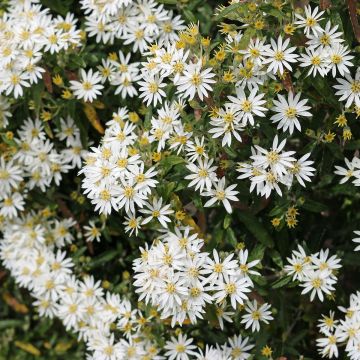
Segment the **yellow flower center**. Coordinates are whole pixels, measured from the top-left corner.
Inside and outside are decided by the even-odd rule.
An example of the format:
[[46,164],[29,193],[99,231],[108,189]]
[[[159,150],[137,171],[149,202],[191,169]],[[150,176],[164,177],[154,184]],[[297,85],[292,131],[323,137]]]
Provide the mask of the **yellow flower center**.
[[93,85],[88,81],[84,81],[82,85],[84,90],[86,91],[90,91],[93,87]]
[[275,55],[274,57],[276,61],[280,61],[284,60],[284,53],[281,51],[277,51],[276,50]]
[[194,74],[191,79],[191,83],[195,86],[199,86],[202,82],[201,78],[199,74]]
[[274,151],[270,151],[267,155],[267,159],[270,164],[274,164],[274,163],[278,162],[280,157],[278,153]]
[[289,118],[294,118],[296,116],[297,112],[296,108],[289,107],[285,112],[285,115]]
[[234,283],[230,283],[225,285],[225,289],[226,293],[230,295],[235,293],[236,291],[236,285]]
[[306,21],[306,26],[311,27],[315,26],[317,23],[317,21],[313,18],[309,17],[311,18],[307,18]]

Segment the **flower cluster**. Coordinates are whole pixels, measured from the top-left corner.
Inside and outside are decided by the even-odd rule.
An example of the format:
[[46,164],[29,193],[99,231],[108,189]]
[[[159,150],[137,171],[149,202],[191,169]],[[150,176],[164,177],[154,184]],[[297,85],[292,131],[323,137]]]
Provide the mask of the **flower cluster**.
[[0,20],[0,36],[1,42],[0,51],[1,55],[0,60],[0,74],[1,72],[0,92],[8,95],[12,94],[16,98],[21,97],[24,92],[24,88],[28,88],[39,82],[45,72],[45,68],[41,64],[44,54],[48,53],[52,54],[75,47],[80,46],[80,31],[76,27],[77,20],[74,15],[69,13],[64,17],[60,16],[54,17],[49,13],[49,9],[43,9],[40,4],[33,4],[36,2],[28,0],[24,2],[13,1],[6,13]]
[[121,0],[101,1],[81,0],[80,2],[86,16],[85,29],[90,37],[95,37],[96,42],[108,43],[113,44],[115,39],[121,39],[124,45],[132,45],[132,52],[144,52],[150,44],[156,40],[161,43],[167,44],[169,41],[178,40],[177,32],[184,29],[183,21],[180,16],[173,16],[173,12],[165,9],[163,5],[157,3],[153,0]]
[[[189,359],[189,355],[207,359],[244,359],[250,356],[249,351],[255,346],[249,343],[249,338],[244,338],[240,335],[228,339],[227,345],[206,346],[205,352],[193,344],[193,339],[181,334],[166,342],[163,349],[145,335],[146,326],[156,314],[147,315],[140,310],[132,307],[130,301],[113,293],[105,292],[100,282],[95,280],[93,276],[87,275],[81,280],[77,279],[73,271],[74,262],[60,249],[74,240],[71,230],[75,223],[72,219],[58,220],[51,218],[51,213],[46,209],[13,222],[9,221],[3,229],[4,237],[1,243],[0,256],[5,266],[9,269],[19,285],[28,289],[35,299],[34,304],[40,315],[50,318],[58,317],[67,329],[78,333],[80,338],[86,342],[88,353],[87,359],[124,360],[133,357],[164,359],[159,352],[164,352],[167,359]],[[248,303],[245,309],[247,314],[243,316],[243,322],[254,331],[259,329],[259,321],[267,322],[272,319],[267,303],[259,307],[256,301]],[[220,262],[215,251],[218,266],[224,265],[224,269],[218,275],[231,274],[231,279],[235,274],[234,263],[237,267],[239,263],[230,256],[224,262]],[[125,337],[117,341],[112,331],[114,322]],[[194,236],[189,237],[189,248],[201,246],[201,241]],[[178,297],[177,290],[183,290],[182,285],[177,288],[163,304],[169,308],[167,301],[173,301]],[[223,318],[229,320],[229,312],[223,311],[225,304],[222,304],[219,320],[223,325]],[[197,294],[199,302],[194,300],[189,311],[196,313],[196,308],[201,302],[201,295]],[[197,263],[192,268],[189,264],[188,273],[195,275]],[[243,284],[252,282],[243,272]],[[239,256],[246,261],[247,253],[245,252]],[[183,322],[182,315],[177,314],[178,321]],[[245,261],[241,269],[247,268]],[[257,263],[249,264],[249,268]],[[174,261],[179,261],[178,255]]]
[[48,138],[44,128],[44,124],[38,119],[32,120],[29,117],[20,128],[17,136],[11,139],[17,147],[15,152],[3,155],[0,159],[0,215],[10,218],[15,218],[19,212],[24,210],[24,199],[29,191],[37,188],[44,193],[53,181],[57,185],[59,185],[63,175],[72,169],[81,167],[83,157],[87,151],[83,150],[80,138],[80,132],[73,119],[69,116],[65,119],[60,119],[60,128],[55,135],[62,143],[62,148],[57,149],[54,143]]
[[344,315],[344,319],[335,319],[335,312],[331,310],[329,315],[322,315],[322,317],[319,321],[318,327],[322,337],[316,340],[319,351],[323,357],[336,358],[339,356],[339,351],[338,347],[342,347],[345,346],[345,351],[350,360],[357,360],[359,357],[359,348],[360,344],[359,339],[359,330],[360,316],[359,312],[360,304],[360,294],[358,290],[356,293],[350,295],[348,307],[339,306],[338,308]]
[[[203,240],[199,238],[197,233],[193,233],[189,227],[182,228],[176,228],[174,232],[168,231],[161,235],[152,246],[141,250],[141,258],[134,260],[134,284],[137,288],[136,292],[140,294],[139,299],[151,304],[161,310],[163,318],[172,318],[171,323],[173,327],[176,323],[182,324],[186,318],[192,323],[196,323],[198,318],[202,319],[206,304],[216,303],[218,307],[217,313],[221,328],[223,328],[223,320],[231,321],[230,315],[235,313],[226,310],[228,300],[234,310],[235,310],[246,301],[253,285],[250,275],[260,275],[257,271],[250,269],[258,264],[258,260],[247,262],[248,251],[240,250],[239,259],[234,258],[234,254],[228,255],[225,259],[221,258],[218,252],[214,249],[212,258],[208,253],[201,251]],[[258,309],[256,301],[254,304],[250,303],[246,309],[249,314],[244,317],[247,327],[253,326],[253,330],[260,330],[259,321],[266,321],[272,319],[268,310],[269,306],[265,304]]]
[[297,250],[294,250],[291,257],[286,260],[290,263],[284,267],[288,275],[291,275],[293,280],[297,280],[300,282],[300,286],[303,287],[302,294],[305,294],[311,292],[310,296],[310,300],[313,301],[316,295],[322,301],[324,301],[324,293],[330,296],[335,289],[334,286],[337,282],[337,270],[341,267],[339,258],[335,255],[329,256],[329,249],[321,250],[315,254],[307,255],[304,249],[299,245]]
[[253,155],[251,157],[252,163],[240,163],[238,169],[241,174],[239,179],[250,178],[251,182],[250,192],[256,189],[256,193],[266,197],[269,197],[273,189],[281,196],[282,192],[278,184],[280,183],[290,188],[295,178],[301,185],[305,187],[304,181],[311,181],[310,177],[314,175],[315,169],[312,167],[313,161],[308,160],[310,153],[304,155],[298,160],[292,156],[296,153],[293,151],[283,151],[286,144],[286,138],[279,143],[278,136],[275,136],[271,150],[267,150],[257,145],[252,150]]
[[[210,1],[101,0],[47,1],[49,8],[42,7],[40,0],[9,0],[0,5],[0,259],[14,280],[0,278],[7,292],[10,281],[30,292],[40,318],[60,319],[65,328],[85,344],[87,360],[237,360],[313,356],[307,346],[316,343],[294,333],[307,321],[309,334],[319,302],[334,301],[345,317],[337,320],[333,311],[319,321],[318,351],[322,357],[342,357],[340,346],[351,360],[360,360],[360,292],[350,295],[350,307],[338,306],[358,287],[357,280],[337,286],[339,268],[344,279],[357,253],[349,255],[344,226],[336,230],[338,222],[356,221],[357,191],[347,183],[360,186],[359,140],[357,119],[360,115],[360,67],[355,48],[348,47],[356,37],[356,10],[352,1],[315,2],[261,1],[230,1],[227,7]],[[354,39],[349,26],[343,26],[345,9],[354,27]],[[297,284],[310,299],[297,296]],[[218,5],[214,20],[207,15]],[[331,131],[336,127],[342,131],[342,138]],[[100,267],[98,280],[90,273]],[[342,177],[333,187],[334,173]],[[298,239],[317,239],[301,245]],[[337,165],[345,156],[345,166]],[[334,213],[340,220],[332,224]],[[329,245],[337,255],[330,255]]]
[[360,186],[360,160],[358,157],[354,156],[352,160],[350,162],[346,157],[345,159],[345,163],[346,167],[339,166],[335,166],[336,171],[334,172],[337,176],[338,175],[342,176],[342,178],[339,182],[340,184],[344,184],[345,183],[349,180],[353,178],[352,183],[356,186]]

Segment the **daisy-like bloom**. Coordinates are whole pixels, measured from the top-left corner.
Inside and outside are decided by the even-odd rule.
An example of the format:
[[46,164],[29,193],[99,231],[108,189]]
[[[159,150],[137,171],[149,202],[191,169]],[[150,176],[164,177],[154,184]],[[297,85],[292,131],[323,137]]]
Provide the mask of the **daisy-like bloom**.
[[321,34],[313,35],[309,35],[308,39],[310,39],[306,44],[311,48],[315,48],[319,47],[320,49],[324,49],[326,50],[332,47],[336,44],[344,42],[342,38],[343,34],[342,32],[336,32],[338,28],[338,25],[335,26],[331,28],[331,23],[332,22],[328,21],[325,27],[325,28]]
[[153,198],[152,204],[151,204],[147,202],[144,204],[147,209],[141,209],[140,212],[148,216],[142,221],[142,225],[149,223],[152,219],[157,219],[164,228],[167,228],[167,222],[171,222],[171,220],[167,215],[174,213],[174,211],[170,209],[170,204],[168,204],[164,206],[162,206],[163,200],[161,197],[159,199],[155,198]]
[[207,258],[202,271],[201,269],[201,274],[211,274],[208,278],[208,282],[211,283],[218,281],[222,281],[224,277],[235,276],[236,274],[236,270],[238,266],[237,261],[233,258],[234,254],[231,254],[226,257],[225,260],[221,261],[220,257],[216,249],[213,249],[213,253],[214,261],[209,257]]
[[265,45],[263,40],[257,38],[255,39],[251,39],[249,44],[246,50],[239,50],[239,53],[244,55],[244,60],[249,59],[255,63],[253,64],[260,66],[262,65],[265,58],[266,51],[270,50],[270,45]]
[[[360,235],[360,231],[358,230],[359,231],[354,231],[354,234],[358,236],[359,236],[359,237],[354,238],[351,240],[355,243],[360,244]],[[359,251],[360,249],[360,245],[357,245],[354,250],[355,251]]]
[[334,311],[330,311],[329,316],[322,315],[322,319],[319,320],[319,324],[317,325],[319,328],[320,332],[324,333],[328,332],[332,332],[335,328],[335,327],[338,323],[338,320],[335,320],[334,317],[335,313]]
[[253,275],[258,276],[261,274],[257,271],[251,269],[258,264],[259,264],[260,260],[258,259],[247,262],[248,260],[248,251],[246,248],[245,250],[241,249],[239,252],[239,256],[240,270],[241,275],[246,276]]
[[327,75],[329,68],[328,53],[321,48],[316,49],[312,48],[305,48],[306,54],[301,54],[301,58],[299,60],[301,67],[310,67],[308,75],[316,76],[317,72],[323,77]]
[[5,196],[1,202],[0,200],[0,215],[7,217],[10,219],[15,218],[18,214],[19,211],[23,211],[25,203],[23,197],[20,193],[16,192],[15,193],[8,195]]
[[230,204],[229,200],[233,201],[237,201],[239,200],[236,196],[239,192],[235,190],[236,184],[231,185],[225,188],[225,177],[222,177],[218,182],[214,184],[214,189],[210,189],[210,190],[200,194],[203,196],[207,196],[212,198],[203,205],[207,207],[211,206],[217,202],[222,202],[223,205],[228,213],[232,213],[232,208]]
[[304,180],[310,182],[312,182],[311,181],[310,177],[314,176],[315,168],[310,165],[314,165],[314,161],[308,159],[310,155],[312,154],[308,153],[304,155],[303,155],[300,159],[295,162],[294,161],[293,167],[289,169],[289,173],[290,183],[292,183],[293,176],[296,176],[295,177],[300,184],[304,187],[306,187]]
[[345,74],[345,78],[337,78],[338,84],[333,86],[337,91],[334,95],[340,96],[340,101],[346,101],[345,107],[349,108],[353,103],[360,108],[360,68],[358,68],[353,79],[349,74]]
[[123,345],[119,342],[115,342],[114,335],[112,332],[109,336],[107,336],[99,332],[98,332],[96,337],[96,341],[92,341],[89,346],[94,352],[94,359],[109,360],[115,360],[123,357],[124,353],[123,352]]
[[248,313],[244,315],[243,314],[241,323],[245,323],[245,328],[247,329],[251,327],[252,332],[259,331],[260,329],[260,322],[264,322],[264,323],[268,324],[270,320],[273,320],[270,309],[271,305],[265,303],[258,307],[257,300],[252,301],[248,301],[245,306],[245,311]]
[[244,360],[248,359],[251,355],[249,351],[254,348],[255,345],[249,343],[250,340],[249,337],[242,338],[242,336],[241,335],[237,336],[236,335],[228,339],[229,347],[229,357],[228,356],[224,356],[223,360],[226,360],[230,357],[231,359],[238,360]]
[[243,88],[239,87],[235,89],[238,97],[228,96],[228,99],[232,102],[230,103],[235,105],[235,108],[242,118],[242,122],[244,126],[248,123],[254,126],[254,115],[261,117],[265,117],[265,112],[267,111],[267,107],[261,106],[267,102],[262,98],[266,95],[262,93],[257,94],[257,89],[253,89],[247,97]]
[[321,271],[309,271],[306,276],[303,283],[299,285],[305,288],[302,290],[302,294],[305,294],[311,292],[310,297],[310,301],[314,301],[316,294],[321,302],[325,299],[323,293],[330,295],[330,293],[336,289],[332,286],[336,283],[336,280],[330,277],[329,276],[329,272]]
[[98,95],[101,95],[101,90],[105,87],[101,83],[101,76],[99,72],[95,71],[94,73],[92,69],[90,69],[87,74],[84,69],[81,69],[80,72],[81,81],[76,81],[74,80],[70,81],[71,86],[70,87],[74,94],[78,99],[83,99],[87,102],[91,102],[96,99]]
[[267,70],[267,71],[275,74],[278,72],[283,75],[285,68],[292,72],[292,66],[288,63],[295,63],[298,55],[293,53],[296,49],[296,47],[287,48],[290,42],[290,37],[283,42],[282,36],[279,36],[277,42],[273,39],[271,39],[271,48],[267,50],[265,54],[268,57],[264,60],[264,64],[269,64]]
[[193,174],[185,176],[185,180],[191,180],[188,187],[195,186],[195,190],[199,189],[201,193],[205,187],[207,191],[211,191],[210,190],[217,179],[215,170],[216,172],[217,166],[212,166],[214,159],[201,159],[201,158],[197,160],[197,166],[193,163],[189,163],[186,167]]
[[317,345],[319,347],[319,351],[323,358],[324,357],[333,358],[333,357],[338,358],[339,352],[338,354],[338,349],[337,344],[338,340],[336,334],[333,334],[333,333],[329,331],[325,333],[326,337],[318,339],[316,339]]
[[66,145],[68,148],[72,144],[78,139],[80,135],[80,131],[78,127],[75,124],[73,119],[69,116],[67,116],[66,120],[62,118],[60,118],[60,130],[56,130],[57,134],[57,136],[61,141],[66,140]]
[[349,55],[350,51],[347,46],[343,46],[342,44],[337,43],[331,47],[327,50],[329,63],[328,65],[333,77],[335,77],[338,70],[341,76],[345,76],[345,74],[351,73],[348,67],[352,67],[354,65],[351,61],[355,56]]
[[137,181],[132,176],[129,180],[121,179],[122,185],[119,191],[118,202],[118,208],[120,209],[124,207],[127,214],[131,214],[135,213],[135,205],[142,208],[145,203],[147,196],[141,192],[141,185],[134,183]]
[[244,125],[241,121],[242,117],[238,111],[238,107],[233,103],[225,104],[225,109],[220,109],[216,117],[212,117],[210,124],[214,127],[209,130],[213,138],[217,138],[223,136],[222,142],[222,146],[231,146],[232,135],[239,141],[241,142],[241,137],[239,134],[239,132],[244,130]]
[[351,177],[353,177],[355,172],[359,169],[360,163],[360,159],[354,157],[352,161],[349,161],[346,157],[345,160],[346,168],[339,166],[335,166],[336,171],[334,173],[337,175],[343,176],[339,183],[342,184],[346,183]]
[[188,157],[188,160],[193,163],[194,162],[200,158],[208,158],[208,156],[206,152],[205,143],[205,139],[202,135],[201,140],[198,136],[194,138],[194,142],[190,140],[190,141],[187,142],[186,147],[186,153]]
[[214,298],[218,304],[219,303],[230,297],[231,306],[236,310],[238,304],[243,305],[245,300],[249,299],[246,293],[251,291],[250,287],[250,283],[246,277],[241,278],[234,276],[225,276],[223,280],[217,282],[217,284],[211,288],[215,291]]
[[120,187],[118,186],[106,186],[97,191],[94,199],[92,199],[91,203],[95,205],[95,211],[99,210],[99,213],[103,213],[106,215],[110,214],[113,208],[116,212],[118,209],[118,200],[117,196],[119,195]]
[[324,12],[325,11],[319,11],[319,6],[315,7],[313,11],[312,10],[310,5],[309,5],[305,7],[305,17],[299,14],[295,13],[296,18],[300,20],[295,21],[294,24],[298,26],[300,28],[304,28],[304,32],[306,36],[309,36],[311,31],[314,35],[316,35],[322,33],[323,31],[322,27],[319,25],[319,21],[323,19],[321,17]]
[[254,161],[254,166],[260,166],[265,169],[269,167],[274,174],[279,176],[283,175],[287,173],[287,168],[291,168],[293,166],[293,162],[297,160],[294,157],[290,156],[296,153],[293,151],[282,152],[282,151],[286,144],[286,139],[279,143],[278,136],[276,135],[273,141],[272,147],[270,151],[266,150],[258,145],[254,145],[259,152],[259,154],[252,155],[251,157]]
[[278,100],[274,100],[274,106],[271,110],[277,113],[270,118],[274,123],[278,122],[277,129],[282,129],[284,132],[288,130],[291,135],[295,128],[301,132],[301,126],[298,117],[302,116],[305,117],[311,117],[312,115],[308,110],[312,107],[304,105],[308,102],[308,99],[304,99],[300,101],[301,92],[295,95],[290,91],[287,99],[282,95],[278,94]]
[[101,229],[97,227],[96,228],[95,221],[91,220],[89,222],[89,225],[84,226],[83,228],[85,231],[84,236],[85,234],[86,241],[91,242],[95,240],[99,242],[100,240],[101,233]]
[[16,189],[21,181],[23,180],[23,177],[21,176],[22,172],[21,168],[13,163],[13,161],[5,161],[4,157],[0,157],[0,198],[5,196],[5,195],[10,193],[12,189]]
[[124,220],[123,225],[125,225],[125,232],[129,232],[131,237],[134,231],[136,236],[138,235],[138,233],[139,229],[140,231],[142,221],[142,217],[137,217],[134,215],[130,214],[130,215],[125,217],[125,222]]
[[308,261],[304,261],[304,259],[293,254],[291,258],[288,257],[287,260],[289,264],[285,265],[284,269],[288,275],[292,275],[292,279],[293,281],[297,280],[302,281],[305,277],[306,272],[311,269],[310,262]]
[[187,336],[180,333],[177,338],[171,336],[171,341],[167,341],[164,347],[164,349],[168,351],[165,354],[169,360],[189,360],[191,355],[198,355],[194,350],[196,346],[192,344],[194,339],[191,338],[187,339]]
[[311,259],[314,265],[321,271],[330,272],[330,276],[333,274],[334,270],[341,268],[341,265],[339,264],[341,260],[335,255],[332,255],[329,259],[328,257],[329,253],[329,249],[323,250],[322,248],[319,253],[316,254],[311,256]]
[[185,64],[185,69],[179,79],[176,85],[177,85],[178,93],[181,93],[184,98],[189,98],[191,101],[195,96],[197,94],[201,101],[204,97],[208,97],[208,91],[212,91],[211,84],[215,83],[216,81],[212,79],[216,75],[211,72],[212,68],[208,68],[202,71],[202,61],[201,59],[196,63]]
[[0,92],[5,90],[5,94],[8,95],[12,92],[15,99],[23,95],[24,91],[23,92],[23,87],[29,87],[31,86],[28,80],[28,75],[24,72],[9,71],[1,76],[2,83],[0,88]]
[[162,104],[162,97],[166,97],[166,94],[163,89],[167,85],[163,81],[163,77],[154,74],[143,72],[143,81],[139,81],[138,84],[141,86],[139,90],[141,93],[139,97],[144,98],[144,102],[146,102],[147,107],[152,103],[155,107],[158,103]]
[[232,318],[234,314],[234,312],[232,311],[225,311],[227,305],[224,303],[219,306],[216,307],[216,313],[217,319],[219,323],[221,330],[224,330],[224,320],[231,323],[233,322]]

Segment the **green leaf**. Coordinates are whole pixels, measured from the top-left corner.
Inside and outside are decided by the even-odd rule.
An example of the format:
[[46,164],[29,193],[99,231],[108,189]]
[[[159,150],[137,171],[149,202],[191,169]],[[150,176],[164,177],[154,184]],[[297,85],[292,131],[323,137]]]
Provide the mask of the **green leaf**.
[[255,260],[261,260],[263,259],[266,248],[267,247],[263,244],[259,244],[255,246],[255,247],[251,252],[248,260],[249,262]]
[[265,4],[267,5],[263,5],[259,8],[262,10],[266,13],[280,20],[281,19],[284,17],[284,14],[279,10],[270,5],[269,5]]
[[235,12],[243,10],[240,8],[244,5],[240,3],[236,3],[229,6],[224,9],[216,16],[215,16],[214,20],[217,21],[229,15],[234,13]]
[[274,242],[272,238],[265,228],[259,221],[255,216],[248,212],[239,211],[238,210],[237,215],[239,219],[245,226],[254,236],[255,238],[268,247],[272,247],[274,246]]
[[176,165],[185,163],[185,161],[182,157],[174,155],[170,155],[165,157],[160,161],[161,168],[162,166],[165,172],[167,172],[174,166]]
[[285,276],[287,277],[281,278],[277,280],[271,284],[272,288],[275,289],[281,288],[288,284],[291,280],[291,277],[289,276]]
[[20,327],[24,325],[24,322],[22,320],[8,319],[3,319],[5,320],[0,320],[0,330],[9,328]]
[[280,254],[277,250],[271,249],[269,252],[269,254],[274,263],[282,269],[284,265]]
[[226,238],[227,242],[231,244],[234,247],[236,247],[237,243],[237,239],[235,234],[232,228],[227,228],[226,233]]
[[193,12],[187,9],[186,8],[183,12],[184,16],[188,21],[192,23],[196,23],[197,21],[195,15],[192,13]]
[[309,211],[317,213],[318,213],[329,210],[328,209],[328,207],[326,205],[316,201],[310,199],[306,199],[302,207],[303,208]]
[[250,27],[248,28],[247,28],[243,36],[239,42],[237,49],[242,50],[246,49],[252,37],[256,34],[256,30],[254,28]]
[[93,260],[89,263],[89,267],[91,268],[95,268],[103,265],[106,266],[106,263],[110,261],[119,255],[118,250],[108,250],[100,255],[92,259]]
[[227,229],[230,225],[232,220],[231,215],[227,214],[226,215],[224,219],[223,224],[224,229]]

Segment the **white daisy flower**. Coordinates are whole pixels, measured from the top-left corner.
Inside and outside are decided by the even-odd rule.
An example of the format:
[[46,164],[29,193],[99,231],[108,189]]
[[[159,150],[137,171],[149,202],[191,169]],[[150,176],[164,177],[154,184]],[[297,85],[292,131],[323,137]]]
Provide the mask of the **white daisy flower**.
[[323,19],[321,17],[324,13],[324,11],[319,11],[319,7],[317,6],[315,7],[313,11],[312,10],[310,5],[306,5],[304,11],[305,9],[305,16],[304,18],[301,14],[295,13],[295,17],[300,20],[295,21],[294,24],[298,26],[300,28],[304,28],[304,32],[306,36],[309,36],[311,31],[314,35],[324,32],[323,31],[323,30],[319,24],[319,21]]
[[208,97],[208,92],[211,92],[212,90],[211,84],[217,82],[211,78],[217,76],[211,72],[212,68],[208,68],[202,71],[202,61],[201,59],[196,63],[186,64],[183,74],[179,79],[176,85],[178,90],[177,92],[182,94],[183,97],[188,98],[191,100],[195,97],[196,93],[202,101],[204,97]]
[[345,78],[336,78],[339,84],[332,86],[338,91],[334,94],[340,97],[339,101],[345,101],[345,107],[349,108],[353,103],[360,108],[360,68],[358,68],[353,79],[349,74],[345,74]]
[[271,305],[265,303],[258,307],[257,300],[252,301],[248,301],[245,306],[245,311],[248,313],[244,315],[243,314],[241,323],[245,324],[245,328],[247,329],[251,327],[251,332],[260,331],[260,322],[264,322],[264,323],[268,324],[270,320],[273,320],[270,309]]
[[245,300],[249,299],[246,293],[251,291],[250,287],[250,283],[246,277],[242,278],[239,278],[235,276],[225,276],[223,280],[217,282],[217,284],[211,288],[215,291],[214,298],[218,304],[228,298],[230,298],[231,306],[236,310],[238,304],[243,305]]
[[217,202],[222,202],[223,205],[228,213],[232,213],[232,208],[229,200],[236,201],[240,200],[235,196],[240,192],[234,190],[237,185],[235,184],[225,187],[225,177],[222,177],[218,182],[214,184],[214,188],[200,194],[203,196],[207,196],[212,198],[204,204],[204,207],[208,207],[213,205]]
[[349,179],[355,175],[355,173],[360,166],[360,159],[359,159],[355,157],[350,161],[346,158],[345,157],[345,162],[346,168],[339,166],[335,166],[336,171],[334,173],[337,175],[343,176],[339,183],[342,184],[346,183]]
[[84,234],[87,242],[92,242],[95,240],[99,242],[100,240],[101,233],[101,229],[99,228],[95,225],[95,221],[90,220],[88,224],[89,225],[83,226],[83,228],[85,231],[85,233]]
[[334,78],[338,70],[341,76],[345,76],[345,74],[351,73],[348,67],[352,67],[354,65],[351,61],[355,56],[349,55],[350,51],[347,46],[343,46],[343,45],[338,43],[331,47],[327,50],[329,59],[329,68]]
[[193,343],[193,339],[191,338],[188,339],[187,336],[180,333],[177,338],[171,336],[171,341],[167,341],[164,347],[166,351],[165,356],[167,356],[169,360],[190,360],[190,356],[198,354],[193,350],[197,348]]
[[330,295],[332,291],[335,291],[335,288],[333,286],[336,282],[336,280],[330,277],[328,272],[318,271],[309,271],[304,279],[304,282],[300,286],[304,287],[301,294],[305,294],[311,292],[310,297],[310,301],[314,301],[316,294],[321,302],[325,299],[323,293]]
[[199,158],[196,163],[198,164],[190,163],[185,167],[193,174],[188,175],[184,177],[187,180],[191,180],[189,187],[195,186],[195,190],[200,190],[201,193],[205,187],[208,192],[212,187],[212,186],[217,180],[216,176],[216,172],[217,167],[212,165],[214,161],[213,159],[203,159]]
[[174,211],[170,209],[170,204],[168,204],[164,206],[162,206],[163,200],[160,196],[160,199],[154,198],[151,204],[147,202],[143,205],[148,209],[142,209],[139,211],[147,216],[142,222],[142,225],[149,223],[152,219],[157,219],[164,228],[167,228],[167,223],[172,221],[171,220],[167,215],[174,213]]
[[316,49],[312,48],[305,48],[306,54],[301,54],[301,58],[299,59],[300,67],[310,67],[308,72],[308,76],[311,75],[314,77],[316,76],[317,72],[323,77],[326,76],[330,68],[329,65],[329,60],[328,53],[324,51],[324,50],[320,48]]
[[337,24],[333,27],[331,27],[331,23],[329,20],[326,25],[324,30],[319,34],[314,35],[310,35],[308,36],[309,40],[306,44],[311,48],[315,48],[319,47],[320,49],[324,49],[326,50],[332,47],[336,44],[344,42],[344,39],[342,39],[343,33],[341,32],[336,32],[339,26]]
[[144,72],[142,78],[144,80],[137,83],[141,86],[139,90],[141,93],[139,97],[145,99],[143,100],[146,104],[148,107],[150,104],[157,105],[157,103],[162,103],[162,98],[167,96],[163,89],[167,85],[163,81],[164,78],[155,74],[147,73]]
[[101,95],[101,90],[105,87],[101,83],[101,76],[99,72],[95,71],[94,73],[92,69],[90,69],[87,74],[84,69],[81,69],[80,72],[81,81],[76,81],[74,80],[70,81],[71,86],[70,87],[74,94],[78,99],[83,99],[87,102],[91,102],[99,96],[97,95]]
[[259,152],[259,154],[252,155],[251,157],[254,161],[254,166],[260,166],[267,170],[268,166],[274,173],[280,176],[287,173],[287,168],[293,167],[293,162],[297,160],[291,156],[296,153],[293,151],[282,152],[282,151],[286,144],[286,139],[285,139],[279,143],[278,136],[276,135],[273,141],[272,147],[270,151],[267,150],[257,145],[254,145]]
[[273,39],[271,39],[271,48],[266,51],[265,54],[268,57],[264,60],[264,64],[269,64],[267,70],[267,71],[275,74],[278,72],[282,75],[286,69],[292,72],[292,66],[288,63],[295,63],[298,56],[297,54],[294,54],[296,47],[287,48],[290,42],[290,37],[284,41],[283,40],[282,36],[279,36],[277,42]]
[[[352,241],[357,244],[360,244],[360,232],[358,229],[358,231],[354,231],[354,234],[358,236],[359,236],[359,237],[353,238]],[[359,251],[360,249],[360,245],[357,245],[354,250],[355,251]]]
[[313,115],[308,111],[312,107],[304,105],[308,102],[308,99],[304,99],[300,100],[301,92],[295,95],[290,91],[287,99],[282,95],[278,95],[278,99],[273,101],[275,106],[271,110],[277,113],[270,118],[274,123],[278,122],[277,129],[282,129],[284,132],[288,130],[291,135],[295,128],[301,132],[301,126],[298,117],[302,116],[305,117],[310,117]]
[[256,87],[251,91],[249,96],[246,95],[243,88],[239,87],[240,88],[236,88],[237,97],[232,96],[228,96],[228,98],[231,102],[231,104],[234,104],[242,119],[242,122],[244,126],[250,123],[253,127],[255,123],[254,119],[254,115],[261,117],[265,117],[265,113],[267,110],[267,108],[263,106],[267,101],[262,98],[266,95],[262,93],[258,94]]

